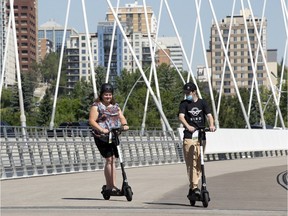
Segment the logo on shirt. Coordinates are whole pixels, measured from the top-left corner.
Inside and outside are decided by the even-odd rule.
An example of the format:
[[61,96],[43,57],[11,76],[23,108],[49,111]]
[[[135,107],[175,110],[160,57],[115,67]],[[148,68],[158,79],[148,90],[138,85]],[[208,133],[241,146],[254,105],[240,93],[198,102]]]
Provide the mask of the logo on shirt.
[[201,111],[202,113],[202,110],[200,110],[196,107],[193,108],[189,111],[188,112],[190,113],[194,116],[198,116]]

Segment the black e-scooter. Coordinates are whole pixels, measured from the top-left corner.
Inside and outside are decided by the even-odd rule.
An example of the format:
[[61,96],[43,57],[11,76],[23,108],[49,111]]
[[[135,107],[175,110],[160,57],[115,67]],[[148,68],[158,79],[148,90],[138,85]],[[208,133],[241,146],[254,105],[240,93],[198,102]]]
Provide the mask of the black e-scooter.
[[[119,155],[119,160],[121,168],[123,180],[122,187],[120,191],[116,193],[109,191],[111,190],[106,190],[106,185],[103,185],[101,193],[102,193],[103,197],[105,200],[109,200],[110,198],[110,196],[125,196],[127,200],[128,201],[132,201],[132,196],[133,194],[132,189],[128,184],[128,182],[125,170],[124,171],[124,166],[123,162],[122,153],[121,151],[119,137],[118,137],[121,133],[122,132],[122,128],[112,128],[110,132],[110,136],[112,135],[113,137],[116,141],[117,150]],[[112,138],[111,136],[110,138]]]
[[200,151],[201,169],[202,174],[201,177],[201,189],[200,194],[194,194],[191,196],[187,196],[190,201],[191,206],[195,206],[196,201],[201,201],[203,205],[203,207],[208,207],[208,204],[210,200],[209,193],[206,187],[206,180],[204,166],[204,156],[203,141],[206,132],[211,130],[208,128],[202,127],[198,127],[197,129],[199,133],[198,136],[198,137],[200,144]]

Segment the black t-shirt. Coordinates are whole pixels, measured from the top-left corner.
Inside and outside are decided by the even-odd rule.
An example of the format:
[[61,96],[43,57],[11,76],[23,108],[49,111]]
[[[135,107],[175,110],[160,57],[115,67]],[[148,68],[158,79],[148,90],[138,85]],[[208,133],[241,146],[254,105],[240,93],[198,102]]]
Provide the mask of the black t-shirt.
[[[196,128],[205,126],[206,119],[206,115],[210,113],[211,113],[210,109],[205,100],[199,98],[196,102],[188,100],[182,100],[179,106],[179,114],[181,113],[185,115],[185,119],[189,125],[190,125]],[[185,129],[184,132],[184,138],[190,138],[192,137],[192,133]]]

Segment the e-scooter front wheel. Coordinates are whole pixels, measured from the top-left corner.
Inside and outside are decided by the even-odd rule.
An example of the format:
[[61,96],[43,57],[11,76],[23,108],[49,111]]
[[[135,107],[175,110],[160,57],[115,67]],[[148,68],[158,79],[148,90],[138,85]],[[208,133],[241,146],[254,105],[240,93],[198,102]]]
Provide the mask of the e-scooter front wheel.
[[202,201],[203,207],[206,207],[204,208],[208,207],[209,199],[210,201],[209,197],[209,193],[208,192],[204,192],[202,195]]
[[128,187],[125,187],[124,191],[124,195],[126,196],[127,201],[132,201],[132,198],[133,194],[132,190],[130,186],[126,186]]

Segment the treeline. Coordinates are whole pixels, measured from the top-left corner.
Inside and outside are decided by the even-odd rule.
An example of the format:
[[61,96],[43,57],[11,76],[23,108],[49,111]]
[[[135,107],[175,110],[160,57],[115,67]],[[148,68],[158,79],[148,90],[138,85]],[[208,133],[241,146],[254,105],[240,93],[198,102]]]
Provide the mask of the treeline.
[[[27,73],[22,73],[22,87],[25,113],[27,126],[49,126],[51,119],[59,59],[57,55],[53,53],[47,56],[43,62],[39,64],[35,64],[32,70]],[[66,87],[64,67],[65,69],[65,63],[62,67],[62,75],[59,87],[55,116],[55,124],[56,128],[62,122],[88,121],[90,107],[95,99],[92,84],[82,81],[78,82],[75,88],[70,93]],[[147,88],[140,72],[130,73],[124,70],[121,76],[116,78],[114,86],[115,88],[115,97],[121,108],[125,105],[124,114],[127,119],[131,129],[139,129],[143,121],[144,110],[147,92]],[[163,64],[157,68],[157,75],[159,90],[163,111],[169,122],[170,126],[174,129],[180,125],[177,117],[179,104],[183,97],[182,91],[183,83],[175,69]],[[246,124],[239,101],[237,96],[222,96],[219,114],[219,124],[221,128],[245,128]],[[5,121],[11,125],[20,126],[20,111],[18,91],[17,85],[11,88],[3,89],[1,101],[1,121]],[[272,92],[264,88],[260,90],[264,109],[264,113],[266,124],[274,126],[275,120],[276,107],[270,93]],[[149,99],[145,124],[146,128],[161,128],[160,114],[159,113],[152,96],[150,94]],[[249,121],[251,125],[259,123],[261,119],[256,94],[253,97]],[[283,85],[280,107],[287,128],[287,69],[286,67],[285,85]],[[43,99],[38,103],[39,99],[32,95],[39,82],[46,82],[49,86]],[[98,89],[105,80],[106,72],[105,68],[99,67],[96,70],[96,85]],[[201,91],[202,97],[206,99],[211,106],[208,84],[199,82],[198,85]],[[250,92],[246,89],[239,89],[245,109],[248,110]],[[154,80],[150,85],[157,97]],[[218,102],[218,94],[214,92],[215,101]],[[148,78],[150,71],[148,67],[145,72]],[[185,80],[188,73],[184,71],[182,74]],[[277,126],[281,126],[279,120]],[[279,64],[279,71],[281,67]]]

